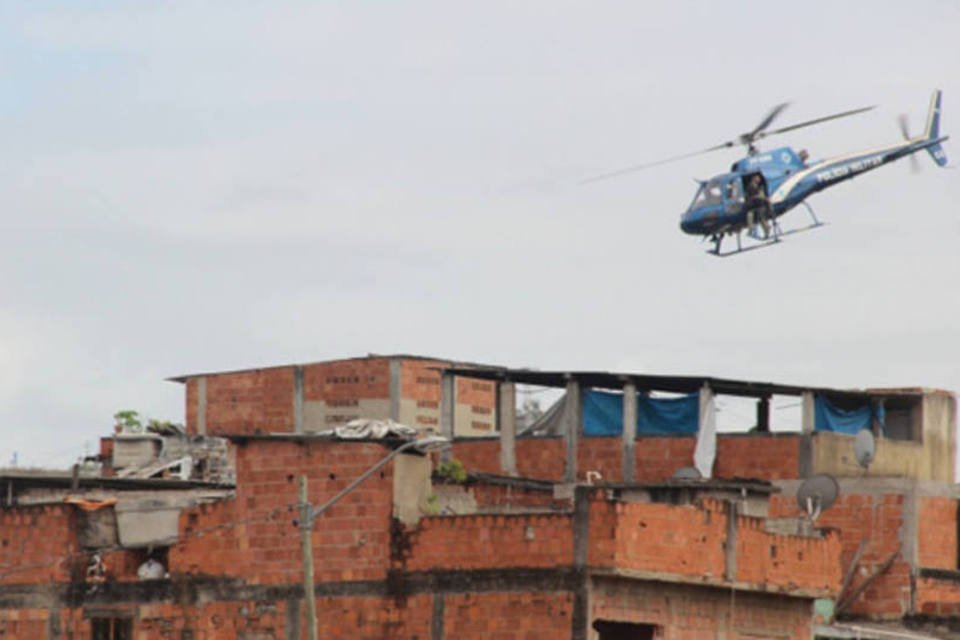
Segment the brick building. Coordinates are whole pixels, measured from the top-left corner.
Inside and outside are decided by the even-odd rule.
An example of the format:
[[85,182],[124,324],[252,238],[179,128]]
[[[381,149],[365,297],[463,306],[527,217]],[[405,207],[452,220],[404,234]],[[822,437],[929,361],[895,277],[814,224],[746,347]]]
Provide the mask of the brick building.
[[[420,428],[438,429],[441,396],[440,369],[454,365],[451,361],[408,355],[373,355],[365,357],[234,371],[183,375],[170,379],[185,384],[185,412],[187,433],[207,435],[258,433],[307,433],[325,430],[355,418],[389,419]],[[456,401],[453,407],[456,435],[483,435],[492,433],[496,425],[494,384],[486,381],[456,377]]]
[[[437,372],[437,428],[454,437],[458,397],[482,383],[497,420],[493,437],[456,437],[448,454],[401,455],[316,520],[312,540],[320,638],[668,639],[681,638],[946,638],[960,611],[960,574],[957,570],[957,492],[953,483],[955,404],[950,394],[924,390],[837,391],[714,379],[454,367]],[[272,417],[281,403],[297,414],[296,388],[267,392],[260,373],[186,377],[189,431],[221,434],[229,440],[235,483],[164,479],[0,476],[0,638],[279,639],[306,638],[299,531],[295,526],[298,476],[307,476],[311,504],[321,504],[386,456],[396,441],[341,441]],[[704,433],[666,436],[638,435],[589,436],[577,406],[587,389],[624,389],[624,422],[632,425],[634,391],[692,392],[703,388],[757,399],[757,421],[752,433],[717,434],[709,479],[674,479],[677,469],[693,465]],[[887,401],[889,420],[867,471],[853,461],[853,437],[817,430],[811,406],[813,394]],[[567,403],[556,435],[528,436],[516,433],[514,385],[525,382],[566,387]],[[842,495],[812,526],[794,498],[802,479],[821,472],[837,476]],[[795,433],[769,432],[768,402],[772,394],[798,394],[804,403],[803,429]],[[464,484],[430,472],[450,457],[461,461],[470,473]],[[250,395],[218,395],[213,379],[227,375]],[[147,581],[136,574],[148,557],[162,562],[164,575]],[[96,554],[107,566],[106,580],[88,575]]]

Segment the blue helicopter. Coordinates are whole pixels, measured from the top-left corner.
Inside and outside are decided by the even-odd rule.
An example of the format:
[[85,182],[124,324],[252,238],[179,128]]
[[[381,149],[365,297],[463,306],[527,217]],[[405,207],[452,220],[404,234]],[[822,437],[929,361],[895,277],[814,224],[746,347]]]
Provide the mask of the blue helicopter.
[[[856,109],[768,131],[769,126],[786,107],[786,103],[775,106],[756,128],[729,141],[703,150],[598,176],[585,182],[590,182],[742,144],[748,148],[748,156],[734,163],[728,172],[699,183],[699,187],[689,207],[681,216],[680,227],[683,232],[711,240],[714,244],[708,253],[723,257],[778,243],[784,236],[817,228],[823,225],[805,199],[817,192],[899,159],[916,153],[926,149],[938,166],[946,166],[947,159],[941,143],[949,138],[940,134],[941,91],[937,90],[932,96],[925,130],[921,136],[910,137],[904,116],[900,120],[903,142],[817,161],[808,161],[806,151],[795,152],[790,146],[761,152],[754,144],[765,137],[868,111],[874,107]],[[787,230],[781,228],[777,219],[802,203],[807,209],[813,221],[806,226]],[[736,236],[737,248],[726,252],[721,251],[722,238],[729,235]],[[740,235],[746,230],[750,244],[744,246]]]

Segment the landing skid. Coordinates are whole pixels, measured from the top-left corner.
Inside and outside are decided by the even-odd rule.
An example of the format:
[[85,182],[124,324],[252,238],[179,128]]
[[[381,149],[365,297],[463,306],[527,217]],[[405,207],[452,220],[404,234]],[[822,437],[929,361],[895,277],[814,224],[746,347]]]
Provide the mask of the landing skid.
[[706,252],[717,257],[726,257],[770,246],[779,243],[783,237],[815,229],[823,226],[827,223],[819,221],[812,209],[807,203],[802,203],[806,207],[812,218],[813,222],[807,226],[783,231],[775,220],[772,221],[772,234],[766,238],[755,240],[751,239],[751,244],[743,246],[741,240],[742,229],[729,233],[736,236],[737,248],[727,251],[721,251],[721,245],[723,238],[723,233],[710,237],[715,246]]

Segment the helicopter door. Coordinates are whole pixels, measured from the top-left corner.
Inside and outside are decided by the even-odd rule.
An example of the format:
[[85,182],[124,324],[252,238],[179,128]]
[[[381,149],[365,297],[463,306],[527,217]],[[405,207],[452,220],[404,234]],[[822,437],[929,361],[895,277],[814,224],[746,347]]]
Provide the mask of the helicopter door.
[[725,213],[732,213],[738,212],[742,208],[744,201],[744,194],[741,181],[739,177],[733,177],[725,184],[724,191]]

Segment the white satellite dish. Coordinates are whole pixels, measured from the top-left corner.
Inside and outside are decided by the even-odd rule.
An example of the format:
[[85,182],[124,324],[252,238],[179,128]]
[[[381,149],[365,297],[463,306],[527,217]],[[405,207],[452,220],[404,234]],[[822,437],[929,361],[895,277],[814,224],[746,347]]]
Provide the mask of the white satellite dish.
[[874,460],[876,444],[874,436],[870,429],[862,429],[855,435],[854,448],[854,455],[858,464],[866,470]]

